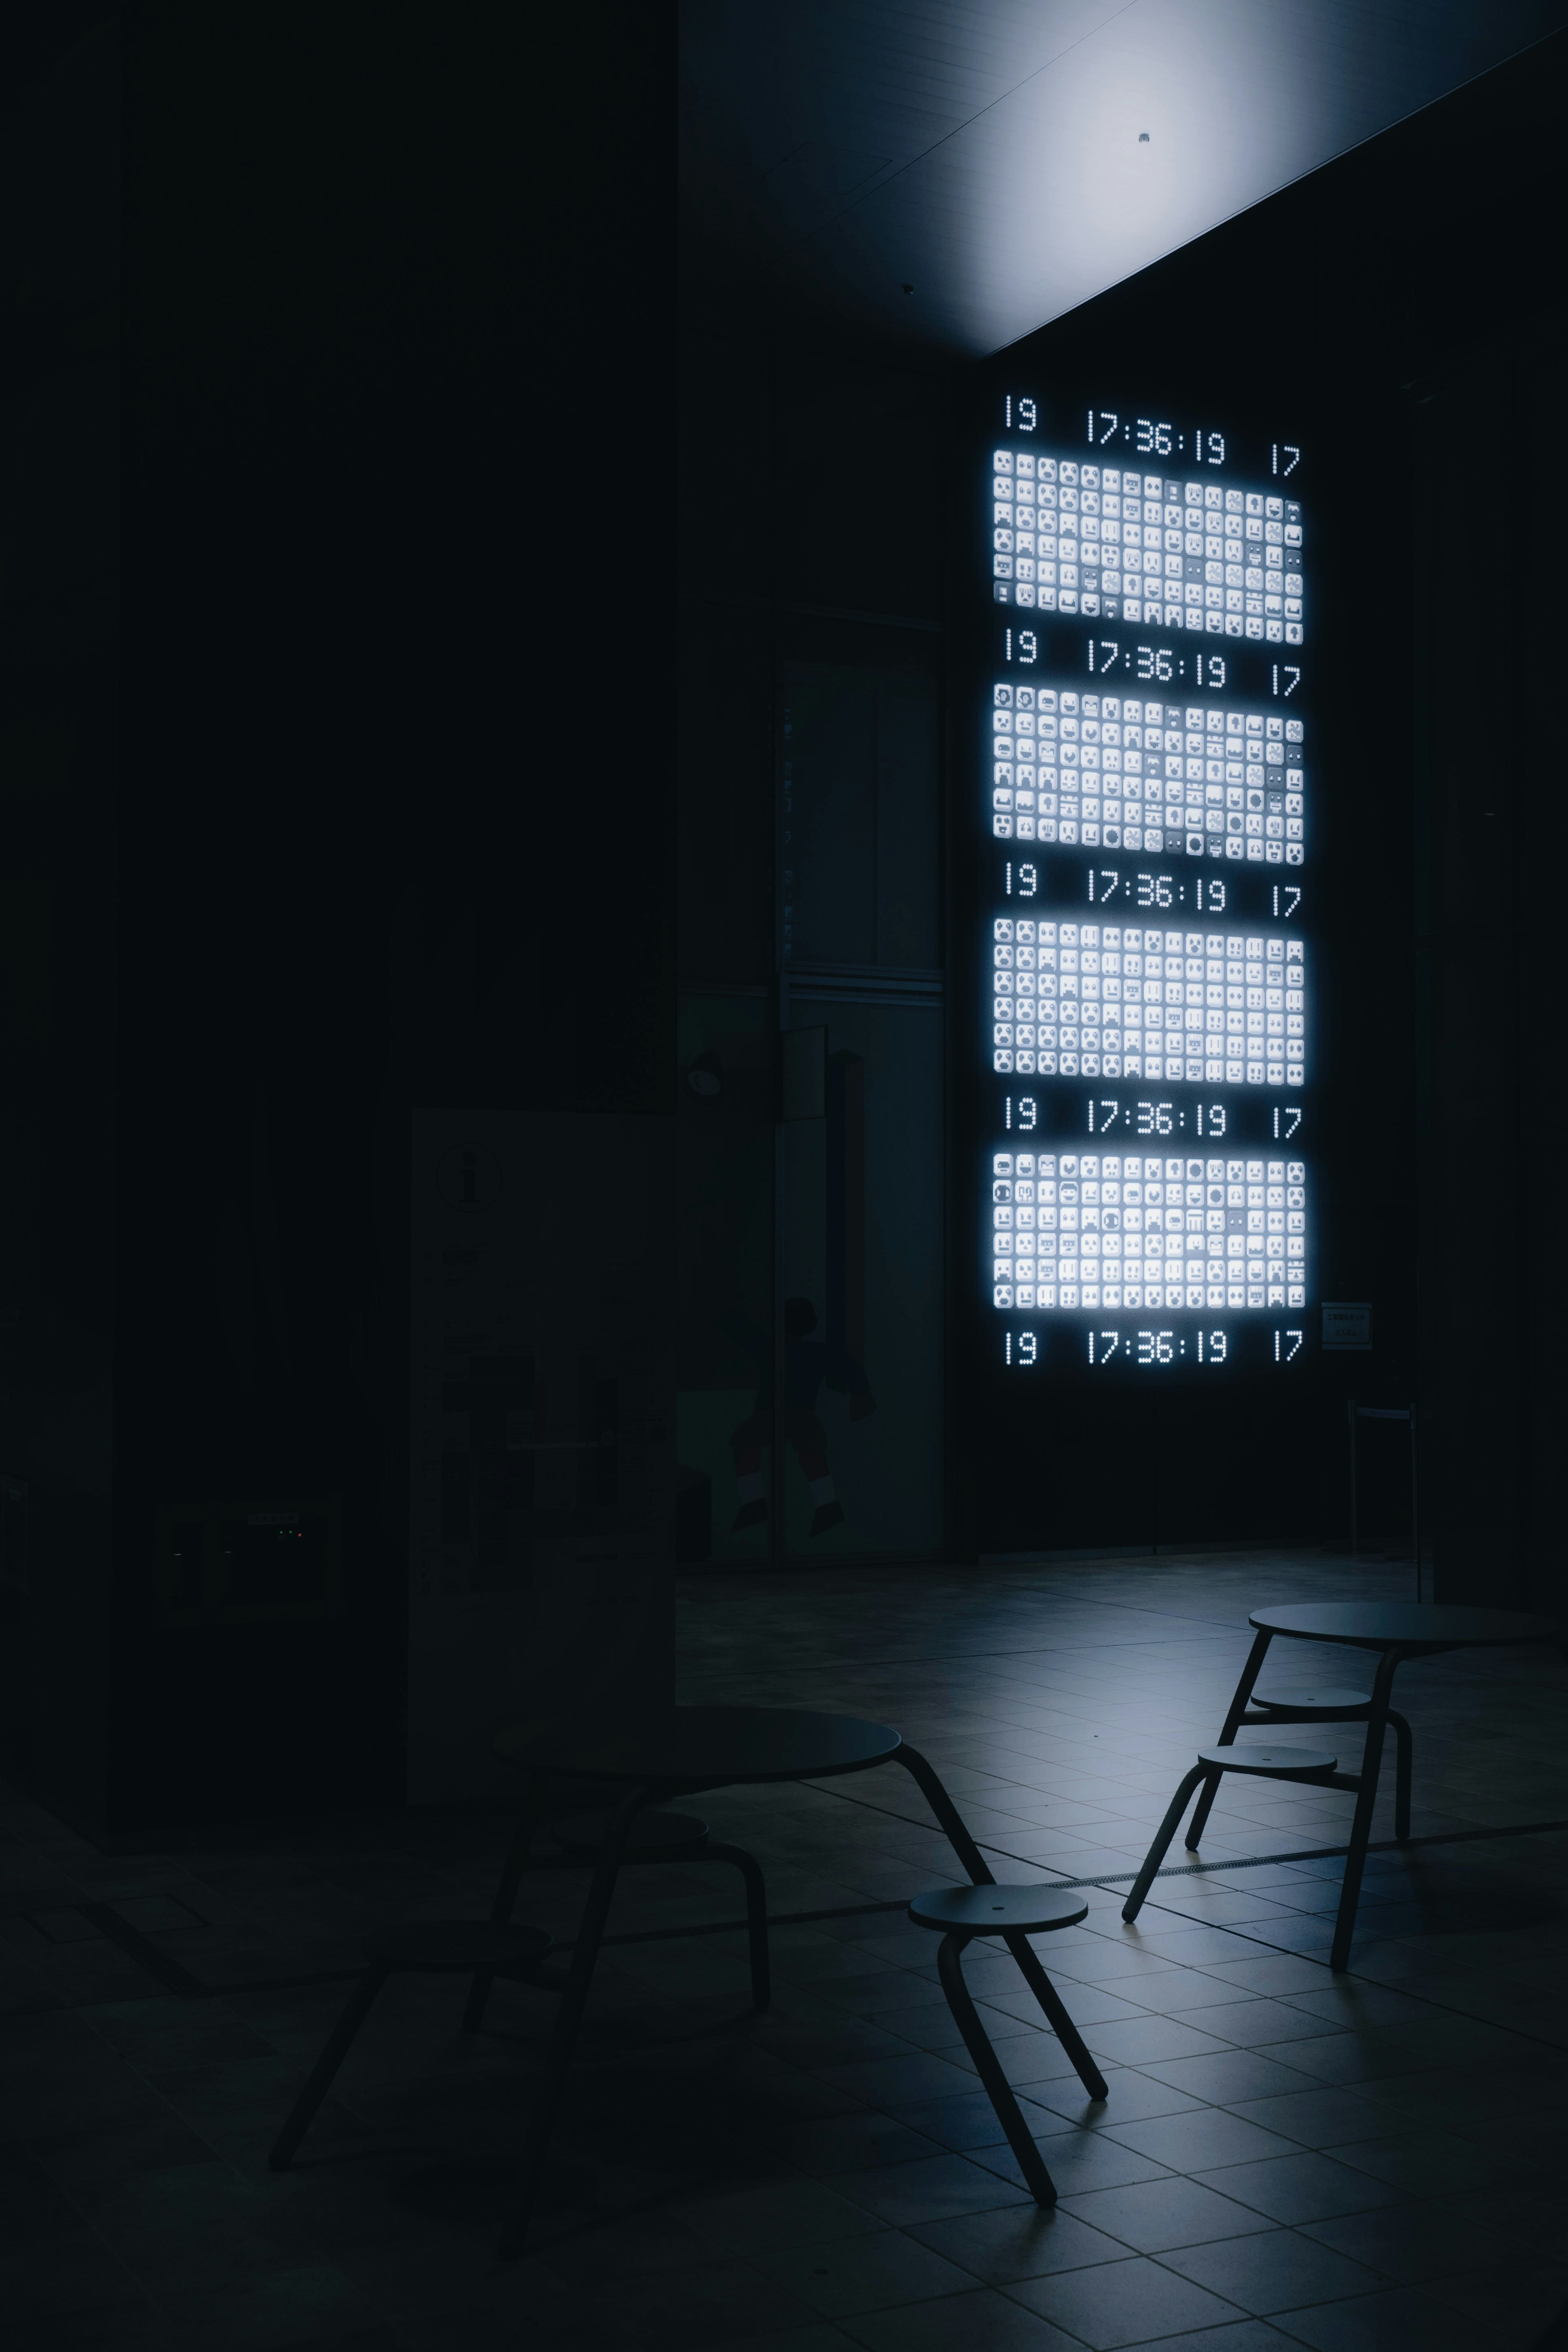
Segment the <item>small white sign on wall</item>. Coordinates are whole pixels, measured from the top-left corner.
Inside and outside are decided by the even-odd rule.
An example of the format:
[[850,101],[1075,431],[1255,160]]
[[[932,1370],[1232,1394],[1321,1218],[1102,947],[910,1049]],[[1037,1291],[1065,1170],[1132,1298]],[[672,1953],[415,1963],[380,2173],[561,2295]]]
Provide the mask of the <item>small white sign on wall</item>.
[[1324,1350],[1370,1351],[1373,1347],[1371,1303],[1324,1302],[1322,1307],[1322,1347]]

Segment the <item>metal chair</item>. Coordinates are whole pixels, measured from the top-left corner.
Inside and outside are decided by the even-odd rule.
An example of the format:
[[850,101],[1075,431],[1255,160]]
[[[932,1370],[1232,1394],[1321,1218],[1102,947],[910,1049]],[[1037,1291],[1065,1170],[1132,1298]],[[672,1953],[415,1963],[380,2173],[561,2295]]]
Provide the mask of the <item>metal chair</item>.
[[1078,1924],[1087,1916],[1088,1904],[1077,1894],[1041,1885],[980,1885],[943,1888],[914,1898],[907,1908],[911,1922],[944,1935],[937,1954],[939,1972],[946,2000],[1036,2202],[1044,2208],[1055,2205],[1058,2193],[978,2015],[962,1974],[962,1951],[977,1937],[1002,1937],[1092,2099],[1106,2100],[1109,2087],[1026,1937]]
[[470,1975],[482,1969],[488,1981],[497,1976],[518,1981],[549,1982],[541,1968],[552,1940],[544,1930],[484,1921],[447,1920],[400,1925],[366,1938],[362,1948],[368,1964],[270,2151],[269,2168],[280,2171],[289,2163],[387,1977],[401,1972]]
[[[713,1858],[731,1863],[740,1872],[744,1885],[753,2008],[764,2012],[772,2002],[765,1885],[761,1867],[752,1854],[712,1837],[709,1824],[700,1817],[667,1809],[655,1809],[635,1816],[627,1834],[625,1864],[658,1864]],[[559,1850],[578,1864],[595,1860],[604,1844],[612,1816],[607,1812],[577,1815],[551,1826],[547,1833]]]
[[[1372,1694],[1339,1687],[1314,1690],[1291,1687],[1266,1696],[1254,1692],[1252,1705],[1267,1713],[1249,1720],[1303,1724],[1370,1720]],[[1413,1743],[1410,1724],[1401,1713],[1389,1707],[1385,1717],[1395,1737],[1395,1837],[1400,1843],[1408,1841],[1410,1833]]]
[[[626,1832],[622,1864],[649,1864],[711,1858],[730,1862],[740,1871],[744,1884],[753,2008],[765,2012],[772,2000],[764,1876],[752,1854],[712,1838],[708,1823],[697,1816],[654,1807],[634,1815]],[[546,1832],[558,1850],[558,1858],[532,1857],[533,1818],[526,1811],[502,1871],[490,1916],[497,1927],[509,1920],[523,1876],[541,1871],[579,1868],[598,1859],[614,1817],[609,1811],[576,1815],[551,1826]],[[477,1970],[461,2020],[465,2031],[477,2032],[482,2022],[494,1972]]]
[[1222,1746],[1198,1751],[1198,1760],[1180,1784],[1122,1909],[1121,1917],[1130,1924],[1136,1917],[1194,1792],[1201,1781],[1206,1784],[1194,1828],[1188,1834],[1188,1846],[1194,1845],[1202,1818],[1205,1818],[1223,1773],[1229,1771],[1247,1776],[1310,1783],[1329,1781],[1337,1769],[1337,1758],[1319,1752],[1262,1746]]
[[[1372,1694],[1342,1686],[1316,1688],[1289,1686],[1268,1696],[1253,1692],[1247,1708],[1237,1717],[1237,1726],[1300,1725],[1371,1721]],[[1394,1836],[1400,1843],[1410,1837],[1413,1742],[1410,1724],[1400,1712],[1388,1708],[1385,1719],[1396,1737]],[[1197,1851],[1218,1784],[1214,1780],[1203,1790],[1184,1843],[1189,1851]]]

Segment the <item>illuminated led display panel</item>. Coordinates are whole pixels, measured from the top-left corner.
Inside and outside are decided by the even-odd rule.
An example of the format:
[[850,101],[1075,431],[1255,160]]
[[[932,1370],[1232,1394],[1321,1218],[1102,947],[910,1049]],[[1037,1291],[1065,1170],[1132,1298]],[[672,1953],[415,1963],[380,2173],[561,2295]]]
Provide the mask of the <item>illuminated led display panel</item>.
[[1322,1074],[1312,1008],[1321,951],[1313,929],[1317,745],[1311,711],[1312,522],[1300,445],[1212,425],[1002,392],[971,478],[978,663],[973,718],[978,1077],[975,1295],[991,1356],[1017,1374],[1057,1368],[1110,1378],[1283,1376],[1315,1351],[1314,1106]]

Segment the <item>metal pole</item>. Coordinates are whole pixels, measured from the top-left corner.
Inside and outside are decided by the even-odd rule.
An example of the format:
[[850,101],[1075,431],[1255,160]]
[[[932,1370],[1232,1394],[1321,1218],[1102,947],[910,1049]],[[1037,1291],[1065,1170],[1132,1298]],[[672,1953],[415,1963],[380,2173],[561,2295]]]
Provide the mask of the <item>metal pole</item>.
[[1357,1402],[1352,1396],[1348,1402],[1348,1414],[1350,1447],[1351,1513],[1351,1549],[1352,1559],[1359,1551],[1358,1530],[1357,1483]]
[[772,1400],[768,1467],[768,1564],[774,1571],[783,1566],[787,1553],[786,1492],[784,1462],[787,1342],[784,1318],[785,1232],[787,1213],[787,1152],[782,1094],[785,1033],[790,1027],[789,966],[793,931],[785,918],[786,904],[793,904],[793,763],[786,761],[782,671],[782,624],[779,607],[779,366],[776,347],[768,349],[769,473],[767,526],[767,568],[770,717],[773,734],[773,982],[772,1009],[774,1029],[773,1170],[772,1234]]
[[1417,1426],[1416,1405],[1413,1402],[1409,1409],[1409,1423],[1411,1455],[1413,1545],[1415,1583],[1415,1599],[1418,1605],[1422,1598],[1422,1570],[1418,1504],[1417,1446]]

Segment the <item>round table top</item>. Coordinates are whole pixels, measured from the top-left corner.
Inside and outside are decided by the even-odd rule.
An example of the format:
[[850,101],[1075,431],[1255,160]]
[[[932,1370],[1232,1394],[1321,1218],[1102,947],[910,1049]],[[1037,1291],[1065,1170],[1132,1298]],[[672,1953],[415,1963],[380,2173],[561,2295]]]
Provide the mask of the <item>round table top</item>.
[[1373,1649],[1499,1646],[1561,1637],[1561,1627],[1549,1618],[1503,1610],[1405,1602],[1330,1602],[1255,1611],[1248,1620],[1255,1628],[1286,1637],[1306,1638]]
[[865,1769],[892,1756],[901,1744],[900,1733],[887,1726],[845,1715],[757,1706],[679,1706],[649,1717],[610,1720],[541,1738],[532,1727],[501,1734],[493,1743],[495,1752],[508,1760],[569,1775],[658,1783],[691,1790],[839,1774]]

